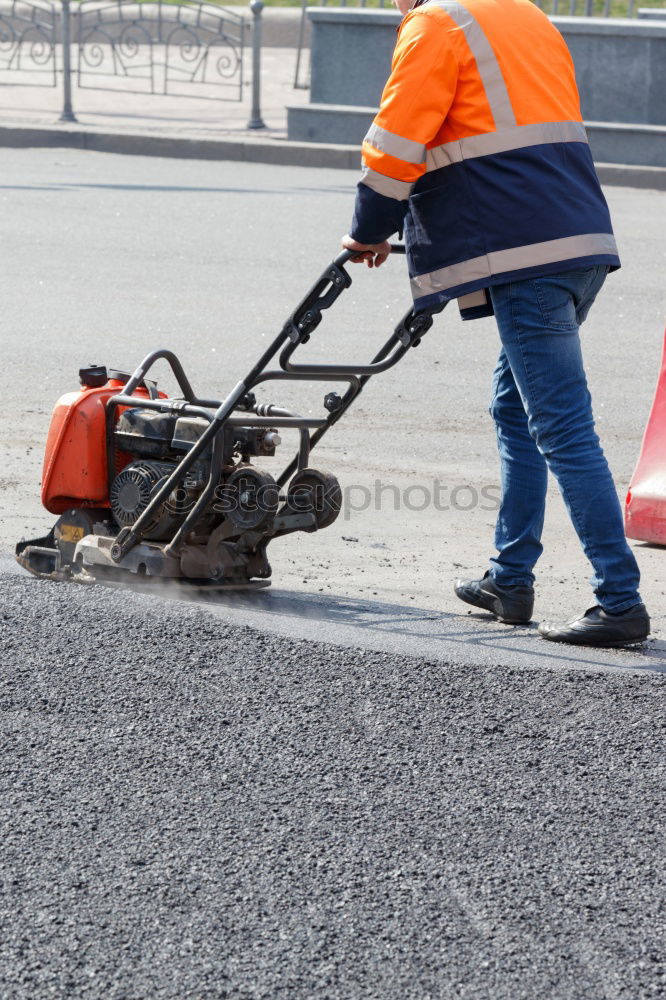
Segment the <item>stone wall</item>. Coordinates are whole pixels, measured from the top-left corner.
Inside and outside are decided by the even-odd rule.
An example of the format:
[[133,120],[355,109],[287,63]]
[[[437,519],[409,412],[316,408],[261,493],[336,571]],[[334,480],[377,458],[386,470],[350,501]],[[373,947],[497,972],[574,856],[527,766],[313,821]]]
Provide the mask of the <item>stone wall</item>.
[[[607,161],[666,167],[666,21],[565,17],[553,17],[553,22],[564,36],[574,57],[584,119],[589,124],[593,153],[597,142],[598,157],[613,157]],[[345,143],[361,141],[378,103],[388,74],[400,14],[391,11],[313,8],[308,12],[312,23],[312,82],[310,106],[289,110],[289,138],[302,140]]]

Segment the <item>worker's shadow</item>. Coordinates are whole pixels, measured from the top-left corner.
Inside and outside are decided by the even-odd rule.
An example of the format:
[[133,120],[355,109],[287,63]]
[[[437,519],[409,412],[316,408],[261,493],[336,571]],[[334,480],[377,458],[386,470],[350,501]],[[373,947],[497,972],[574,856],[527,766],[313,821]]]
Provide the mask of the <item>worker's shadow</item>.
[[[546,642],[537,634],[535,621],[529,626],[505,626],[486,613],[468,613],[454,614],[383,602],[334,595],[314,594],[277,588],[262,590],[191,594],[194,599],[229,611],[235,619],[245,612],[244,623],[261,629],[264,616],[281,620],[283,632],[286,619],[301,624],[300,634],[311,639],[385,650],[421,658],[450,659],[456,652],[463,658],[465,650],[486,651],[483,659],[487,661],[490,650],[501,652],[506,662],[529,657],[533,664],[547,660],[561,665],[602,667],[606,666],[666,672],[666,641],[657,639],[629,649],[590,649]],[[314,631],[303,628],[306,622],[319,622],[322,628]],[[263,621],[263,627],[270,626],[270,621]]]

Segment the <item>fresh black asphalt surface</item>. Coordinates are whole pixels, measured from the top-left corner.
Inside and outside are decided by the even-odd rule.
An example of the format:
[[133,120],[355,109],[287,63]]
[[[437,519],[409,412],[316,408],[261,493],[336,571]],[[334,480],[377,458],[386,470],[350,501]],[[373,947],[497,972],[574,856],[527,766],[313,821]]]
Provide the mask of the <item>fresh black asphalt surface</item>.
[[664,996],[664,675],[654,672],[523,669],[437,662],[276,636],[226,622],[210,607],[106,588],[52,584],[4,571],[0,591],[2,900],[0,995],[4,997],[203,998],[443,998],[639,1000]]

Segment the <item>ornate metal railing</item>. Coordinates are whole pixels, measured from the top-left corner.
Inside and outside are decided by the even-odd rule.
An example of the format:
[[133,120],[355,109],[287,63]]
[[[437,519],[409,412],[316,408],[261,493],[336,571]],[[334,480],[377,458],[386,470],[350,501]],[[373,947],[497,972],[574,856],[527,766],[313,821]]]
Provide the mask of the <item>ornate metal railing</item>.
[[123,90],[155,94],[167,94],[203,98],[241,100],[243,83],[243,53],[247,24],[242,15],[223,8],[196,2],[184,4],[156,3],[99,2],[95,0],[84,0],[79,5],[77,17],[77,82],[79,87]]
[[[5,86],[9,82],[3,74],[7,71],[30,70],[31,74],[39,73],[39,85],[57,86],[56,47],[56,11],[53,4],[44,0],[11,0],[0,5],[0,78]],[[27,82],[21,78],[21,86]]]

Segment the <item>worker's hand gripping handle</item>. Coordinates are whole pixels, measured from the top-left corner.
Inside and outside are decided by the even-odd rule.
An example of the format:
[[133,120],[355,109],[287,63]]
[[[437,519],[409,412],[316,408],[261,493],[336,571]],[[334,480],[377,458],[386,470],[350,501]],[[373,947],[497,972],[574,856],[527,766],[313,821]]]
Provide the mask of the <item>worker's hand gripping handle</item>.
[[[354,257],[359,255],[359,251],[347,250],[343,250],[335,259],[335,265],[342,266],[354,258]],[[406,249],[404,244],[391,244],[391,254],[406,254]]]

